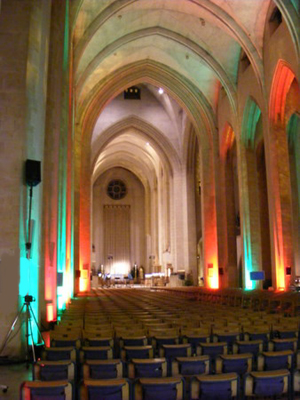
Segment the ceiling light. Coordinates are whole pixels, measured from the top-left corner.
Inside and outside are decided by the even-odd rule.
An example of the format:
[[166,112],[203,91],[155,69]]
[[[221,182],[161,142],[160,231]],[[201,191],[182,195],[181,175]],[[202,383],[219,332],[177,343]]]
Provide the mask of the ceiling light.
[[160,95],[164,93],[164,90],[161,88],[160,87],[158,91]]
[[146,145],[149,146],[151,144],[148,142],[146,142]]

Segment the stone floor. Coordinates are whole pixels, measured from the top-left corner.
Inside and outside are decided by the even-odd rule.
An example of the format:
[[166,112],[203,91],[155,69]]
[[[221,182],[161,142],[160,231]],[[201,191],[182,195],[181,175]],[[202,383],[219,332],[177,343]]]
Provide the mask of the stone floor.
[[28,380],[32,380],[32,369],[31,365],[27,370],[26,363],[21,364],[5,365],[0,365],[0,385],[6,385],[9,387],[7,392],[3,393],[0,389],[0,400],[19,400],[19,388],[22,381]]

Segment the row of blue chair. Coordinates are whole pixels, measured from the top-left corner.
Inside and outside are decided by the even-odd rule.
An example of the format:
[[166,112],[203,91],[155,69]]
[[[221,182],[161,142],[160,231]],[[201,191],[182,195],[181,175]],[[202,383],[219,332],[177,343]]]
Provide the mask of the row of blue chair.
[[[190,381],[189,392],[186,392],[185,379],[181,376],[162,378],[140,378],[131,383],[128,379],[91,380],[87,379],[81,382],[79,386],[78,395],[79,400],[156,400],[160,399],[165,400],[181,400],[187,397],[192,400],[226,400],[253,397],[259,398],[267,396],[279,396],[284,395],[289,399],[293,398],[290,379],[290,373],[287,369],[270,372],[252,372],[246,375],[242,385],[241,386],[239,376],[235,373],[229,373],[213,375],[200,375],[195,377]],[[20,392],[20,400],[72,400],[74,397],[72,385],[68,381],[35,382],[25,382],[21,385]]]

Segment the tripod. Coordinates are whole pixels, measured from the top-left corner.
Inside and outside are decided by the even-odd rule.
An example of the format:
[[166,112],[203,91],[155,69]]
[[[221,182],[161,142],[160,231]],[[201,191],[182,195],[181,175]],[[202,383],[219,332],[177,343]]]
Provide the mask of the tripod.
[[25,299],[23,306],[16,316],[7,334],[4,342],[2,347],[0,351],[0,356],[5,348],[13,331],[16,324],[18,320],[22,314],[25,308],[25,319],[26,325],[25,329],[26,345],[26,354],[25,359],[27,368],[29,367],[30,359],[30,349],[29,338],[31,338],[32,358],[34,363],[36,361],[36,357],[34,345],[33,331],[32,324],[32,319],[35,324],[37,328],[38,332],[39,338],[44,345],[44,341],[38,325],[37,321],[30,303],[35,301],[33,296],[27,295],[23,298]]

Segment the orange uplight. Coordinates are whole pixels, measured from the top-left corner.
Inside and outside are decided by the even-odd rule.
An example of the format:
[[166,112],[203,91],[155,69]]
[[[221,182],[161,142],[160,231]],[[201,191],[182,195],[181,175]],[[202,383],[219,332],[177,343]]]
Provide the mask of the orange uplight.
[[46,318],[47,322],[49,322],[53,321],[54,317],[53,308],[53,304],[50,304],[50,303],[46,305]]
[[276,273],[277,289],[280,290],[285,290],[286,285],[285,284],[285,279],[284,266],[279,264],[277,264],[276,267]]
[[287,94],[291,85],[292,81],[294,80],[295,76],[289,67],[283,60],[279,60],[274,74],[270,99],[270,117],[273,122],[277,123],[279,119],[282,123],[284,120],[285,107]]
[[218,269],[217,265],[213,263],[209,263],[208,265],[207,272],[207,279],[208,285],[207,283],[208,288],[214,289],[218,289],[219,287],[219,280]]
[[231,126],[227,123],[226,124],[223,130],[223,132],[221,137],[220,150],[220,154],[223,160],[225,158],[227,153],[232,147],[235,139],[235,135],[233,130]]
[[215,274],[214,275],[209,281],[209,287],[212,289],[218,289],[219,287],[219,281],[218,276],[219,275]]
[[82,278],[80,278],[79,283],[79,288],[80,292],[83,292],[88,290],[88,279]]

